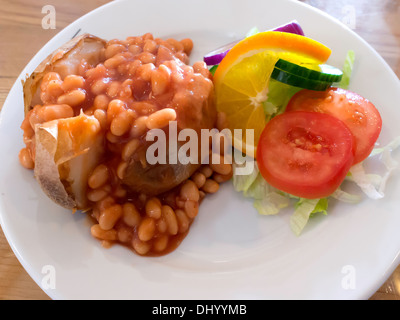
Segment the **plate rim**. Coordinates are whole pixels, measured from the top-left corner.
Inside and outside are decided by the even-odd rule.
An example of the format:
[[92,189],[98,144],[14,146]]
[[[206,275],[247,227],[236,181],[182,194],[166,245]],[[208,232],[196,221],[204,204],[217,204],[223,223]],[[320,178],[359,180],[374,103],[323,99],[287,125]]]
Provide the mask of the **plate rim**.
[[[29,69],[32,69],[34,61],[46,51],[51,52],[47,49],[51,46],[71,29],[73,25],[77,25],[80,21],[85,19],[96,12],[102,10],[107,10],[108,7],[117,6],[124,2],[129,2],[129,0],[123,0],[121,1],[109,2],[98,7],[73,21],[52,37],[31,59],[25,66],[19,75],[8,93],[3,105],[3,107],[8,105],[9,98],[18,90],[18,85],[21,79],[23,79]],[[4,213],[0,209],[0,224],[6,239],[16,257],[25,270],[40,288],[42,290],[52,299],[59,299],[63,294],[59,295],[57,291],[45,289],[40,283],[40,274],[29,266],[29,262],[22,256],[15,245],[14,241],[11,241],[12,236],[9,232],[9,228],[5,226],[3,217]],[[337,19],[331,16],[325,12],[308,4],[293,0],[285,0],[286,2],[290,2],[294,5],[302,6],[306,7],[310,10],[315,12],[334,22],[350,33],[365,45],[369,47],[377,58],[385,65],[387,70],[396,82],[396,79],[400,88],[400,81],[396,74],[386,61],[377,51],[377,50],[353,30],[346,26]],[[377,291],[379,288],[387,279],[400,263],[400,246],[398,253],[393,262],[387,269],[384,275],[382,275],[382,284],[380,285],[376,283],[375,287],[371,289],[369,293],[366,292],[364,296],[370,295]],[[4,113],[0,112],[0,126],[1,124],[2,116]]]

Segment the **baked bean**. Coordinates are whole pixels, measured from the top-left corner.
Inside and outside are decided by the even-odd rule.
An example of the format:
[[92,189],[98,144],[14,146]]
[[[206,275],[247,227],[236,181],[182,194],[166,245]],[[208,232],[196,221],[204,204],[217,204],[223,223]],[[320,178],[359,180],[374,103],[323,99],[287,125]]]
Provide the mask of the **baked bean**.
[[171,70],[166,66],[162,64],[157,70],[154,70],[151,76],[151,81],[152,91],[155,96],[163,94],[167,89],[169,85],[170,79]]
[[151,77],[152,73],[155,68],[155,66],[153,63],[149,63],[141,61],[144,63],[138,67],[136,73],[140,78],[146,81],[151,81]]
[[106,90],[108,96],[112,98],[114,98],[118,97],[120,92],[121,92],[122,88],[121,82],[117,81],[112,81],[108,86]]
[[107,46],[105,52],[105,58],[108,59],[114,56],[119,53],[121,53],[127,50],[127,49],[124,45],[120,44],[114,44]]
[[34,162],[32,158],[30,150],[28,148],[24,148],[20,150],[19,155],[19,160],[20,162],[25,168],[29,169],[33,169],[34,167]]
[[132,117],[128,112],[124,111],[116,115],[116,116],[112,121],[110,126],[110,130],[113,135],[117,136],[121,136],[125,134],[131,127],[132,121],[133,121]]
[[207,194],[203,191],[201,190],[199,191],[200,197],[200,201],[204,199],[206,195]]
[[113,134],[109,131],[106,134],[106,139],[112,144],[116,144],[120,142],[120,137]]
[[133,80],[131,79],[126,79],[122,84],[121,90],[119,94],[120,97],[125,100],[129,99],[132,95],[132,91],[131,86],[133,84]]
[[138,254],[143,255],[147,254],[150,251],[151,247],[151,243],[145,242],[135,237],[132,242],[132,246],[133,248]]
[[108,59],[104,62],[104,66],[109,69],[116,69],[118,66],[119,65],[125,62],[126,62],[126,58],[121,54],[116,54],[116,55]]
[[[101,200],[97,202],[96,201],[96,206],[98,210],[102,211],[107,208],[115,204],[115,199],[111,196],[107,196]],[[110,187],[110,192],[111,190],[111,185]]]
[[141,241],[148,241],[152,239],[154,235],[156,230],[156,226],[155,221],[154,219],[149,217],[145,217],[141,222],[138,228],[138,236]]
[[103,164],[99,164],[93,171],[88,180],[88,184],[90,188],[94,189],[98,188],[102,186],[108,181],[109,177],[109,170],[107,166]]
[[156,61],[156,56],[153,54],[149,52],[143,52],[139,54],[138,53],[137,58],[144,64],[142,65],[150,64],[154,64]]
[[125,198],[127,194],[127,192],[125,188],[123,186],[119,185],[115,188],[115,189],[113,193],[114,196],[118,198]]
[[146,52],[152,53],[153,55],[156,54],[158,47],[157,43],[154,40],[148,39],[144,41],[143,51]]
[[121,161],[117,168],[117,174],[118,178],[120,178],[122,180],[124,178],[125,174],[128,164],[128,163],[123,161],[122,163]]
[[93,202],[97,202],[107,197],[111,191],[111,187],[110,185],[106,185],[96,189],[90,190],[88,191],[87,196],[88,200]]
[[218,191],[219,189],[219,184],[213,180],[211,179],[207,179],[203,187],[202,188],[203,191],[207,193],[214,193]]
[[177,209],[175,212],[178,223],[179,228],[178,232],[181,233],[182,233],[186,232],[189,228],[190,225],[190,221],[188,217],[184,211],[180,209]]
[[56,80],[52,80],[50,81],[49,81],[45,91],[44,90],[41,94],[41,99],[45,104],[50,103],[55,103],[60,95],[64,94],[64,90],[62,86],[62,81]]
[[199,209],[199,201],[187,200],[184,205],[184,209],[186,213],[189,218],[193,219],[197,216]]
[[92,236],[102,240],[114,241],[117,240],[117,232],[115,229],[105,230],[102,229],[99,224],[96,224],[91,227],[91,232]]
[[126,104],[121,100],[119,99],[113,99],[115,100],[111,100],[107,108],[107,118],[110,123],[111,123],[112,119],[113,119],[120,113],[125,111]]
[[50,81],[56,80],[57,81],[61,82],[61,78],[59,74],[56,72],[47,72],[43,77],[42,81],[40,85],[41,92],[42,91],[46,91],[48,85]]
[[129,61],[128,61],[124,63],[120,63],[122,64],[118,65],[117,70],[120,75],[125,75],[129,73],[130,65]]
[[145,33],[142,37],[144,41],[147,40],[154,40],[153,34],[151,33]]
[[225,182],[231,179],[233,175],[233,172],[229,173],[231,174],[225,175],[224,175],[216,173],[213,174],[213,180],[220,184]]
[[109,46],[115,44],[120,44],[124,45],[125,41],[126,40],[118,39],[112,39],[108,41],[106,45],[107,46]]
[[214,153],[211,156],[210,166],[213,171],[222,175],[227,175],[231,173],[232,169],[232,165],[228,163],[224,163],[225,161],[224,157],[218,154]]
[[128,75],[131,76],[135,75],[137,71],[137,70],[142,64],[143,63],[139,60],[135,60],[130,62],[129,61],[129,66]]
[[143,116],[136,119],[133,124],[130,131],[130,136],[133,137],[137,138],[145,134],[147,130],[147,126],[146,124],[148,116]]
[[208,166],[202,166],[204,167],[200,168],[199,172],[201,173],[207,178],[211,177],[212,173],[213,175],[213,170]]
[[34,128],[37,123],[42,123],[58,119],[74,117],[74,111],[69,105],[65,104],[59,105],[49,105],[34,109],[34,111],[31,115],[30,120],[31,126]]
[[154,197],[153,197],[146,202],[145,209],[147,216],[148,216],[155,219],[159,219],[161,216],[161,204],[160,200]]
[[175,55],[175,57],[182,61],[184,64],[188,64],[189,63],[189,59],[187,55],[185,54],[187,53],[181,52],[177,52]]
[[210,73],[205,62],[201,61],[198,61],[193,64],[193,69],[195,73],[198,73],[202,75],[207,78],[209,78],[210,74]]
[[124,161],[128,161],[132,156],[140,145],[140,140],[134,138],[124,145],[123,149],[122,150],[121,157]]
[[84,88],[85,83],[85,79],[81,76],[73,75],[67,75],[64,79],[63,83],[62,84],[62,89],[67,92],[68,91],[69,91],[80,88]]
[[181,43],[183,47],[183,51],[188,55],[190,55],[191,52],[193,48],[193,41],[191,39],[187,38],[185,39],[183,39],[179,42]]
[[139,54],[143,51],[141,46],[140,46],[133,44],[128,47],[129,52],[130,52],[135,55]]
[[176,216],[174,211],[170,206],[164,205],[162,207],[162,215],[167,225],[167,229],[168,233],[172,235],[176,235],[178,232],[178,224]]
[[141,217],[139,212],[136,208],[134,204],[128,202],[123,205],[123,215],[122,219],[125,224],[131,227],[135,227],[139,225],[141,220]]
[[148,129],[157,129],[162,128],[168,125],[170,121],[172,121],[176,120],[176,112],[174,109],[170,108],[165,108],[155,112],[148,117],[146,121],[146,125]]
[[186,200],[180,197],[176,197],[175,199],[175,203],[178,208],[184,208],[185,202]]
[[157,220],[156,223],[157,231],[158,229],[159,233],[164,233],[166,232],[168,227],[166,222],[164,218],[162,216],[162,218]]
[[118,240],[123,243],[129,242],[131,240],[132,236],[132,231],[125,227],[120,227],[119,229],[118,227],[117,234]]
[[59,104],[67,104],[73,107],[79,105],[85,101],[86,95],[85,91],[80,89],[77,89],[70,91],[67,93],[58,97],[57,102]]
[[140,102],[133,102],[131,107],[137,112],[142,115],[149,115],[157,111],[156,106],[152,103],[147,102],[143,101],[138,101]]
[[101,243],[102,247],[106,249],[108,249],[112,247],[113,243],[112,241],[106,240],[102,240]]
[[160,252],[164,251],[167,247],[169,239],[169,236],[167,235],[163,235],[155,239],[153,243],[153,247],[154,251]]
[[122,206],[118,204],[116,204],[107,208],[103,211],[101,213],[99,219],[99,224],[102,230],[109,230],[113,229],[116,223],[122,215]]
[[171,39],[167,39],[166,42],[171,45],[176,52],[179,52],[184,50],[184,47],[182,43],[175,39],[169,38]]
[[196,172],[191,178],[196,185],[199,189],[203,186],[206,180],[206,176],[202,173],[200,172]]
[[101,79],[97,80],[92,84],[90,89],[93,94],[97,96],[102,94],[103,93],[107,90],[108,84],[104,82],[104,79]]
[[100,63],[95,67],[86,71],[85,76],[89,81],[89,82],[94,80],[107,77],[107,69],[104,65]]
[[100,95],[96,95],[95,99],[94,97],[93,105],[95,109],[107,110],[108,105],[110,101],[110,100],[107,95],[103,94],[98,94]]
[[189,180],[187,180],[182,186],[180,190],[180,197],[186,200],[191,200],[197,202],[199,199],[199,190],[197,186],[193,181]]

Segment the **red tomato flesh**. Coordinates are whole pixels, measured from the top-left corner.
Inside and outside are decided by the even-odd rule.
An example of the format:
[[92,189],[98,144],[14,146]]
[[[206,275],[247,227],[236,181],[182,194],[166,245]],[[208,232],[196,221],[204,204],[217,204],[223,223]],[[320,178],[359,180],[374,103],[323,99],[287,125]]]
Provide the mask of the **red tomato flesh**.
[[257,164],[262,175],[269,184],[282,191],[299,197],[311,199],[321,198],[329,196],[340,186],[353,163],[354,155],[352,134],[343,122],[332,116],[315,112],[293,111],[284,113],[273,118],[266,126],[261,135],[257,148]]
[[290,101],[286,109],[288,111],[302,110],[303,111],[311,111],[329,114],[343,121],[348,127],[352,133],[355,139],[354,144],[355,153],[354,164],[359,163],[369,156],[380,134],[382,126],[382,119],[376,107],[369,101],[356,93],[346,90],[338,88],[331,88],[326,91],[321,92],[319,91],[303,90],[294,95]]

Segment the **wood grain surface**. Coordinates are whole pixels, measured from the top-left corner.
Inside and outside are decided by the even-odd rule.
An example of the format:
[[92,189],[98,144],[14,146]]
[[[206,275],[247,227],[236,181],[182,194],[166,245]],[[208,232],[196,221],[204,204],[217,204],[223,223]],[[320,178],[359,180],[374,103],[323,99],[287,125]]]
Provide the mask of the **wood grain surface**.
[[[26,0],[0,0],[0,108],[2,107],[9,91],[25,66],[41,47],[47,43],[51,38],[73,21],[92,10],[108,2],[107,0],[38,0],[34,1]],[[335,1],[321,0],[304,0],[303,2],[322,10],[349,26],[377,50],[400,78],[400,0],[339,0]],[[43,300],[49,298],[30,277],[23,268],[12,251],[2,231],[0,229],[0,300]],[[375,300],[400,300],[400,267],[398,267],[392,275],[370,299]],[[42,29],[42,20],[45,15],[42,11],[43,6],[51,4],[56,10],[56,29]]]

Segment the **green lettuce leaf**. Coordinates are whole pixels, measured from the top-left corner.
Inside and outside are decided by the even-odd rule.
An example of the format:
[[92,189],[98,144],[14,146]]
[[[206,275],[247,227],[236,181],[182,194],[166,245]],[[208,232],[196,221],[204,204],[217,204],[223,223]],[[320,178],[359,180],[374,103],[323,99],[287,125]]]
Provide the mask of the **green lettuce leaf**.
[[302,198],[295,204],[295,210],[294,214],[290,217],[290,225],[291,229],[296,236],[299,236],[303,230],[309,220],[314,214],[319,213],[327,214],[328,204],[328,198],[316,199],[306,199]]
[[354,66],[355,58],[355,53],[353,50],[349,50],[346,57],[342,71],[343,71],[343,76],[341,80],[338,84],[338,88],[339,87],[343,89],[348,89],[350,82]]
[[263,104],[264,111],[266,115],[267,119],[282,113],[285,111],[286,107],[293,95],[303,89],[291,86],[280,82],[270,78],[267,100]]

